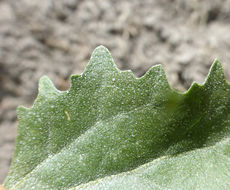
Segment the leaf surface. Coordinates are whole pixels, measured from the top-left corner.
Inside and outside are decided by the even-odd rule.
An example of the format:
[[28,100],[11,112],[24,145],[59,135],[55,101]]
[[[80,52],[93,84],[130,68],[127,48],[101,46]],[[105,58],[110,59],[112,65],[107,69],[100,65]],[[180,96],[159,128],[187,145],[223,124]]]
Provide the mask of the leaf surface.
[[226,82],[222,68],[219,62],[215,61],[204,84],[200,85],[194,83],[186,93],[179,93],[171,89],[161,66],[154,66],[143,77],[136,79],[132,72],[128,71],[122,72],[116,67],[110,54],[106,48],[99,46],[93,53],[89,63],[82,75],[75,75],[71,77],[71,88],[67,91],[61,92],[56,89],[47,77],[40,78],[39,87],[39,94],[32,108],[19,107],[17,111],[19,120],[16,147],[9,174],[3,185],[7,189],[20,189],[24,190],[31,189],[230,189],[230,84]]

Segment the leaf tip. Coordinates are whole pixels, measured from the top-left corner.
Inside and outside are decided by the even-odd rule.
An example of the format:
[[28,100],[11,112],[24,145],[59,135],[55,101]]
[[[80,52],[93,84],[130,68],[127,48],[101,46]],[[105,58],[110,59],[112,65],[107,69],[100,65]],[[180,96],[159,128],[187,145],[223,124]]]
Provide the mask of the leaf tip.
[[51,80],[50,81],[49,77],[45,76],[42,76],[39,81],[39,94],[42,95],[50,94],[51,93],[59,91],[55,88],[55,87]]
[[205,82],[205,84],[220,84],[220,83],[225,81],[225,76],[222,65],[221,64],[219,61],[220,60],[215,59],[211,67],[207,78]]
[[96,47],[94,51],[96,52],[97,51],[104,51],[109,52],[109,50],[105,47],[106,46],[100,45]]
[[96,47],[93,52],[91,56],[90,61],[91,62],[101,61],[102,62],[104,60],[109,60],[107,59],[111,60],[112,58],[112,57],[109,51],[105,46],[101,45],[97,47]]
[[44,89],[42,88],[52,87],[53,85],[51,81],[48,77],[49,76],[42,76],[39,81],[39,90],[41,91]]
[[96,48],[95,49],[92,54],[88,65],[87,66],[85,72],[84,71],[83,76],[86,72],[87,73],[107,71],[113,71],[117,70],[117,67],[116,67],[112,57],[108,49],[105,47],[101,45]]
[[221,64],[219,60],[217,59],[215,59],[210,69],[210,71],[216,70],[220,70],[223,71],[222,65]]
[[150,80],[153,81],[149,83],[154,84],[154,86],[163,86],[169,88],[170,88],[165,71],[162,65],[161,64],[157,64],[159,65],[156,65],[149,69],[141,79],[148,80]]

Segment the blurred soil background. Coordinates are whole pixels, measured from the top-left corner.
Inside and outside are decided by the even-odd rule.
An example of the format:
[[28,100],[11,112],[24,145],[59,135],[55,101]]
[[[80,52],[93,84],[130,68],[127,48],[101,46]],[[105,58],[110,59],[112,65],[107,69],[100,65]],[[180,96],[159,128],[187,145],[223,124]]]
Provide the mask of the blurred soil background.
[[107,47],[111,52],[116,63],[121,70],[131,69],[138,77],[143,75],[152,65],[160,64],[164,66],[169,82],[173,88],[184,91],[188,89],[193,80],[202,84],[215,57],[222,62],[228,81],[230,77],[230,0],[127,0],[16,0],[0,0],[0,184],[7,174],[13,152],[17,125],[16,109],[17,105],[31,106],[37,95],[38,81],[43,74],[49,76],[59,90],[65,90],[69,88],[69,78],[71,74],[80,74],[86,65],[94,48],[101,44]]

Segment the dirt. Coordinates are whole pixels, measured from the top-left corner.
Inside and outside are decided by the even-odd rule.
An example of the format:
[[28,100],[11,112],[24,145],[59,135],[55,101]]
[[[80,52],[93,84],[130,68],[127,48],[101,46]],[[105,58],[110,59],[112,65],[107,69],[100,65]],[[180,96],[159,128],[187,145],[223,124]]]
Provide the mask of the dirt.
[[184,91],[195,81],[202,84],[214,59],[219,58],[225,70],[227,79],[230,79],[230,35],[230,0],[163,0],[159,1],[147,0],[112,0],[108,1],[100,0],[64,0],[60,1],[50,0],[0,0],[0,184],[7,174],[13,152],[17,125],[16,109],[17,105],[31,106],[37,95],[38,81],[43,74],[49,76],[59,90],[65,90],[69,88],[69,78],[71,74],[78,74],[82,72],[89,59],[92,52],[95,47],[102,44],[110,50],[116,63],[121,70],[131,69],[138,77],[143,75],[152,65],[160,64],[164,66],[169,82],[173,88]]

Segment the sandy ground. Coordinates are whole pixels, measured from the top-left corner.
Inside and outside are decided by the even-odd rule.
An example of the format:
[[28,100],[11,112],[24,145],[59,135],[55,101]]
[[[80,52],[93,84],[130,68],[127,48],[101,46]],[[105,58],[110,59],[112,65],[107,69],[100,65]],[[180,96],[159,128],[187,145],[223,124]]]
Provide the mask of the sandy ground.
[[230,0],[150,0],[112,0],[108,1],[100,0],[17,0],[0,0],[0,184],[7,174],[13,152],[17,125],[16,109],[17,105],[31,106],[37,94],[38,79],[43,75],[48,75],[59,90],[65,90],[69,88],[69,75],[81,73],[87,63],[94,48],[101,44],[105,45],[111,52],[118,67],[122,70],[131,69],[138,77],[143,75],[152,65],[162,64],[166,70],[167,76],[172,87],[181,90],[187,90],[193,81],[203,82],[214,59],[217,58],[221,61],[227,76],[230,80]]

